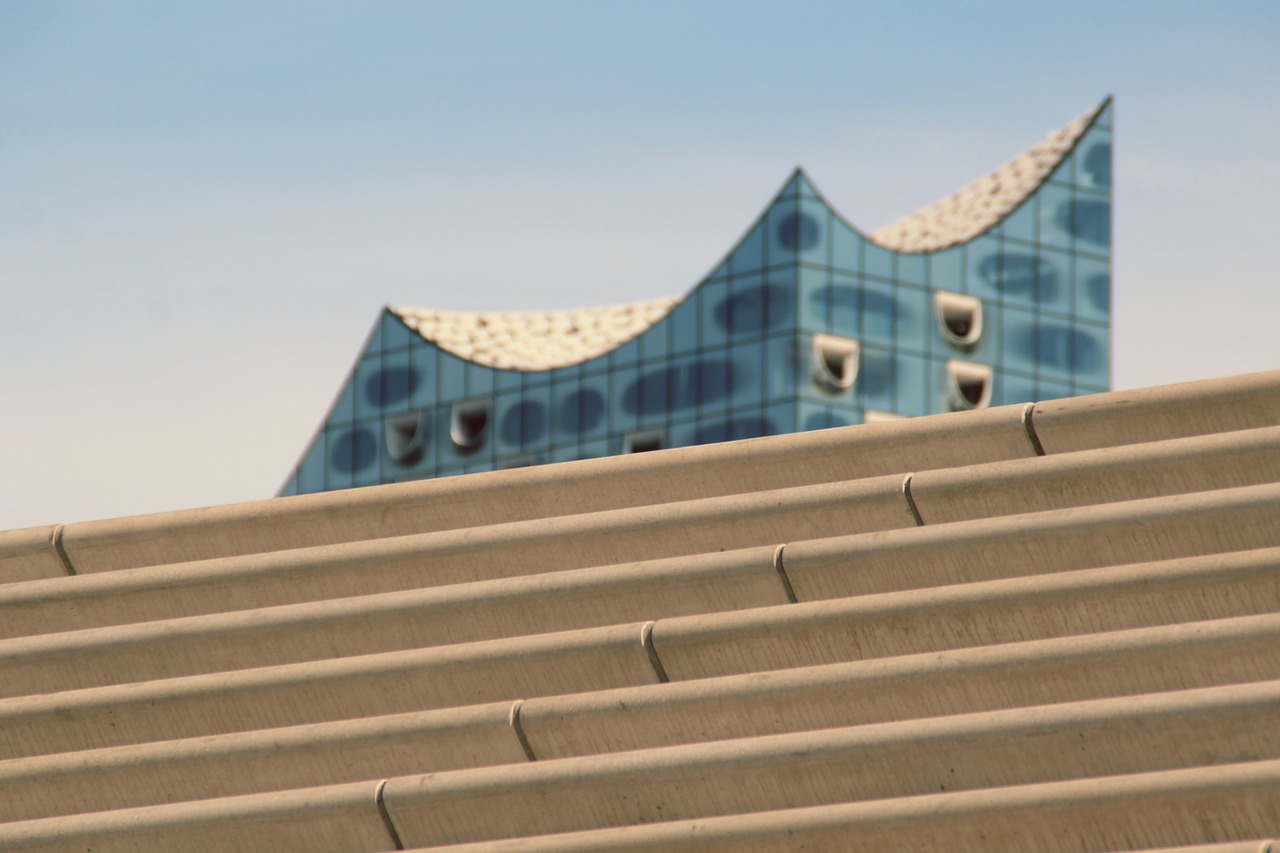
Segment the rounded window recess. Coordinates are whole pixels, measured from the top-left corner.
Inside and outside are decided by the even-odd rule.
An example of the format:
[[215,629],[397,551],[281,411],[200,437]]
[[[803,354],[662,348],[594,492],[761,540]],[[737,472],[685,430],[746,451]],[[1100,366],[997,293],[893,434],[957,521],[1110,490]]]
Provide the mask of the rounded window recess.
[[906,416],[898,413],[879,410],[866,410],[863,419],[864,424],[904,420]]
[[989,406],[992,390],[992,370],[989,366],[953,360],[949,360],[946,366],[947,372],[949,404],[953,410],[981,409]]
[[452,409],[450,432],[452,440],[459,448],[474,449],[482,443],[484,434],[489,422],[489,405],[487,401],[456,402]]
[[935,314],[940,332],[944,340],[958,347],[970,349],[977,344],[982,334],[983,314],[981,301],[976,297],[941,291],[934,294]]
[[663,435],[661,430],[648,430],[640,432],[630,433],[624,437],[622,452],[626,454],[654,451],[662,449],[663,443]]
[[385,423],[385,445],[389,456],[398,464],[406,467],[414,465],[421,461],[424,453],[427,429],[427,420],[423,411],[404,414],[388,417]]
[[814,377],[818,384],[830,390],[838,391],[853,387],[857,374],[859,363],[859,346],[857,341],[824,334],[814,334],[812,342],[812,357]]

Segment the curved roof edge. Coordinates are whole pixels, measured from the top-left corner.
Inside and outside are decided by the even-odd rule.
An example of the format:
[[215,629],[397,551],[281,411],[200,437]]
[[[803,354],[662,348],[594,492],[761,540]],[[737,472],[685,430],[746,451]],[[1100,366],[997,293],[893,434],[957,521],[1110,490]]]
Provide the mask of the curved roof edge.
[[438,311],[405,307],[392,307],[388,310],[424,339],[460,358],[492,368],[526,371],[539,371],[574,365],[609,351],[644,332],[666,315],[681,297],[670,297],[610,306],[554,312],[496,313]]
[[919,253],[936,251],[971,240],[993,226],[1010,213],[1036,190],[1073,149],[1082,136],[1112,100],[1108,98],[998,169],[939,200],[866,235],[871,241],[884,248],[906,253]]

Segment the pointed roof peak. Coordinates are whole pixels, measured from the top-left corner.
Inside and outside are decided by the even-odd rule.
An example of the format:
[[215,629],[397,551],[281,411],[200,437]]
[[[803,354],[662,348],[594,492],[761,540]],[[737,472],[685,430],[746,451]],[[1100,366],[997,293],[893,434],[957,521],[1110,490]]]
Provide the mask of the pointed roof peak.
[[914,253],[935,251],[970,240],[992,227],[1010,213],[1038,188],[1071,152],[1087,130],[1110,108],[1112,98],[1108,96],[1104,100],[1011,161],[955,192],[919,210],[874,231],[868,236],[874,243],[891,250]]

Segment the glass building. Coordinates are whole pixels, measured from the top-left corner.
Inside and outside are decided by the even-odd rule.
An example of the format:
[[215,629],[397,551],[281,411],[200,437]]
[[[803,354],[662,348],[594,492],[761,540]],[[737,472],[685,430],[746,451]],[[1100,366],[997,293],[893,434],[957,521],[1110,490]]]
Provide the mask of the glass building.
[[866,235],[833,210],[802,171],[797,169],[728,256],[682,298],[546,314],[466,313],[389,307],[382,312],[331,409],[280,493],[289,495],[730,440],[1106,391],[1110,381],[1110,243],[1112,106],[1109,99],[1004,166],[935,204]]

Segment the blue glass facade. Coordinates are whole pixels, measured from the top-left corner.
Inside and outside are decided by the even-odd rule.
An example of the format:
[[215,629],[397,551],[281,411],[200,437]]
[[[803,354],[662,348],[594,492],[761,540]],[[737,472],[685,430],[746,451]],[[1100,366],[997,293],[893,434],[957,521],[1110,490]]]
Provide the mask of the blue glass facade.
[[609,351],[568,366],[539,370],[498,368],[459,356],[412,329],[390,308],[382,313],[325,421],[281,492],[297,494],[847,425],[887,416],[911,416],[1105,391],[1110,381],[1111,106],[1106,102],[1048,175],[1013,209],[971,239],[933,251],[896,251],[879,245],[844,221],[798,169],[730,254],[659,321]]

